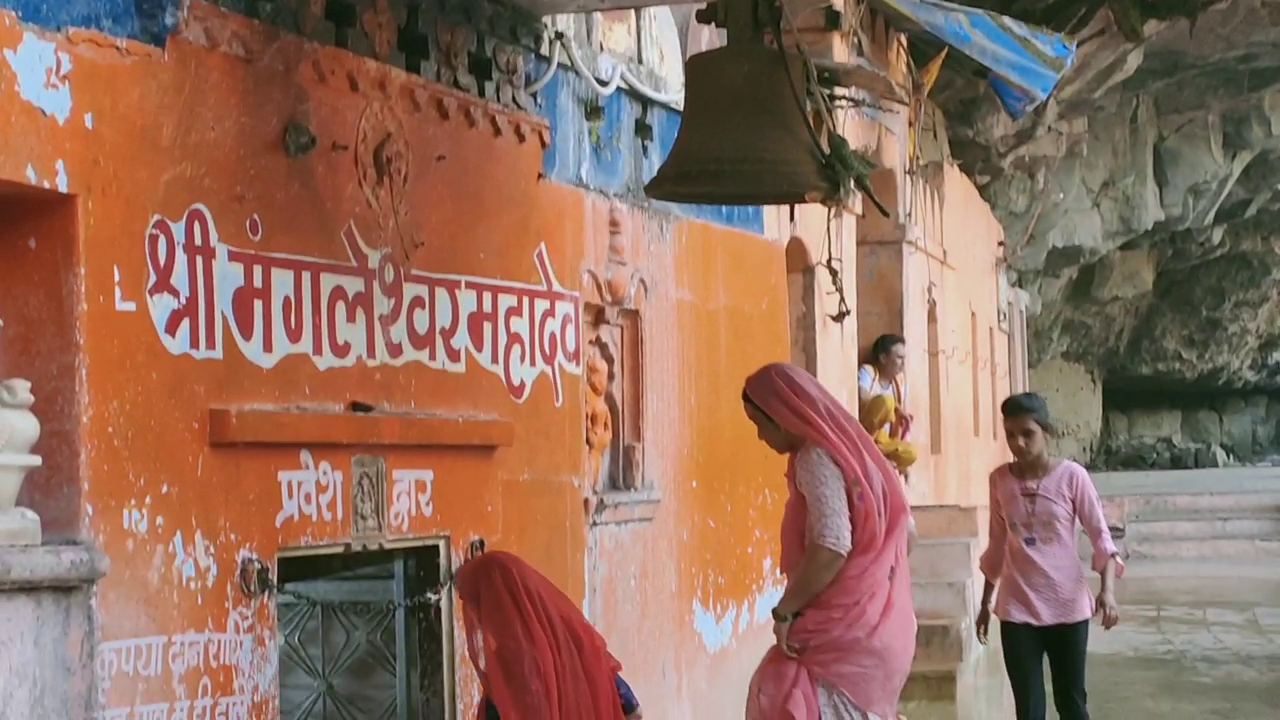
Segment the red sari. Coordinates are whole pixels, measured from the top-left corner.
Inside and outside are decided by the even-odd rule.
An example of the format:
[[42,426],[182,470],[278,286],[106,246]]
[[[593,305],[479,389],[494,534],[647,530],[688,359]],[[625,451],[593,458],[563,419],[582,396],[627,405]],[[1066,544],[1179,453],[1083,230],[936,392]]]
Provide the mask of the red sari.
[[586,619],[576,604],[551,582],[524,561],[509,553],[491,550],[465,563],[456,574],[456,587],[461,602],[469,656],[479,676],[485,695],[499,708],[504,720],[624,720],[615,679],[622,666],[608,651],[605,641]]

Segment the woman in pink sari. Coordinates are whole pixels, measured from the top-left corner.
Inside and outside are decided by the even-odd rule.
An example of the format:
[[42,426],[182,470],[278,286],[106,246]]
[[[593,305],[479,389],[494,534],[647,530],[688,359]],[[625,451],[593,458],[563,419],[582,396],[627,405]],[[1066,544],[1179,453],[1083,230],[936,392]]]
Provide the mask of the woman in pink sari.
[[773,612],[776,643],[765,656],[750,683],[746,720],[888,720],[896,717],[899,695],[907,679],[914,654],[916,626],[907,561],[911,530],[908,502],[895,472],[858,420],[811,375],[792,365],[775,362],[749,376],[742,394],[746,413],[756,426],[760,440],[778,453],[788,455],[787,481],[789,492],[781,531],[781,568],[787,578],[787,588]]

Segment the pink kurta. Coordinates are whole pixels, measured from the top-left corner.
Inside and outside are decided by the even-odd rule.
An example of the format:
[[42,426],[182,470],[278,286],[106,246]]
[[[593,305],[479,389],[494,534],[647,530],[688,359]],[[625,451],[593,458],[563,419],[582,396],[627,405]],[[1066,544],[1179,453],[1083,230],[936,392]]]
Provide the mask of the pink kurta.
[[1087,620],[1095,614],[1094,598],[1078,553],[1078,524],[1084,527],[1093,547],[1093,569],[1101,574],[1109,557],[1119,556],[1104,518],[1101,502],[1087,470],[1073,461],[1064,461],[1038,481],[1022,481],[1013,476],[1009,465],[1003,465],[990,474],[990,511],[989,544],[981,559],[981,569],[987,580],[999,586],[993,613],[999,620],[1038,626],[1069,624]]

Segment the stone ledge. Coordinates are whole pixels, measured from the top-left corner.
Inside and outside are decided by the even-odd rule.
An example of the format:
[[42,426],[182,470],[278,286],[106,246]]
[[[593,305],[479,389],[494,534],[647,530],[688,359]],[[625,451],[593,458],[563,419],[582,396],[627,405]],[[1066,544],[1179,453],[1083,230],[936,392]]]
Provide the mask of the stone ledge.
[[35,547],[0,547],[0,592],[10,592],[36,589],[75,588],[92,584],[105,575],[108,568],[108,559],[95,550],[81,545],[46,545]]
[[978,538],[982,530],[979,520],[978,507],[954,505],[924,505],[912,507],[911,511],[917,523],[917,531],[920,539],[969,539]]

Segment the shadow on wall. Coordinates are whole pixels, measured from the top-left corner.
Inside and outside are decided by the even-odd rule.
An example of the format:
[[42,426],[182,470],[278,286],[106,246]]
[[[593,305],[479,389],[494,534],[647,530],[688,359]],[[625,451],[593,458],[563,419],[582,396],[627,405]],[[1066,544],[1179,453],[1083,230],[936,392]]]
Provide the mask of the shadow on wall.
[[[0,230],[0,321],[0,378],[19,377],[32,381],[37,411],[44,427],[34,452],[43,456],[45,464],[28,475],[18,504],[32,508],[41,517],[46,540],[71,539],[79,536],[80,478],[80,426],[78,357],[81,343],[76,311],[83,297],[78,248],[78,214],[75,198],[52,191],[0,182],[0,216],[6,219]],[[42,288],[38,293],[29,292],[32,285]]]

